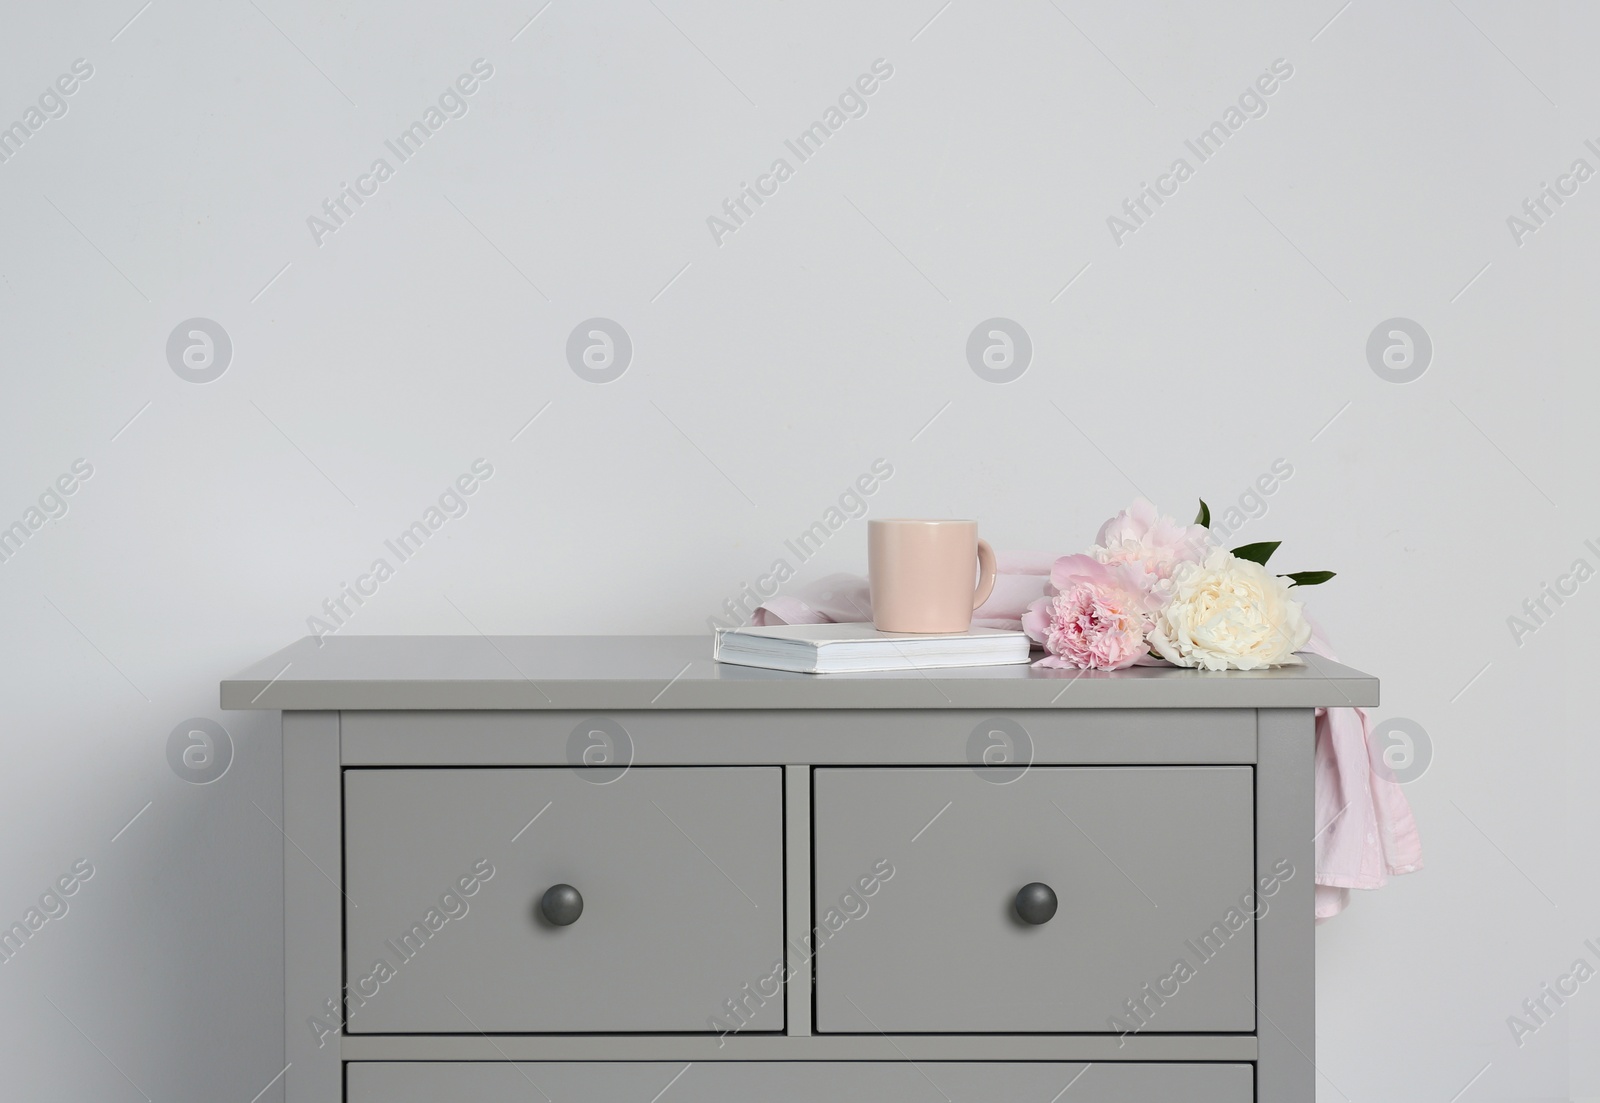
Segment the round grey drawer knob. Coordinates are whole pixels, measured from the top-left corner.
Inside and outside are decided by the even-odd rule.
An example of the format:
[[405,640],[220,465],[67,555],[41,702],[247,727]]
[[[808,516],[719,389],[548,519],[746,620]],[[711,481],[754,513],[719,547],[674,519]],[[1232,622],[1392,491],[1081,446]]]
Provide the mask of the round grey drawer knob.
[[540,907],[542,913],[549,922],[558,926],[570,925],[581,916],[583,909],[583,898],[576,888],[567,884],[558,884],[549,888],[542,897]]
[[1018,917],[1025,922],[1032,925],[1041,925],[1049,921],[1056,913],[1058,905],[1057,896],[1050,887],[1042,883],[1034,882],[1023,886],[1017,893],[1014,906]]

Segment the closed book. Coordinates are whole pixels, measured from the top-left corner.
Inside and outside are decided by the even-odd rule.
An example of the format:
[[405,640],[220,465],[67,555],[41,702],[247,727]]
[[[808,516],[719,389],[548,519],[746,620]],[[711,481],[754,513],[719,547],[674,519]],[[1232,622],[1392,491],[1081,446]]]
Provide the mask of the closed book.
[[826,624],[749,627],[716,631],[713,658],[725,663],[807,673],[829,673],[913,670],[953,667],[1006,665],[1027,662],[1031,643],[1025,632],[975,627],[964,633],[930,634],[890,633],[875,630],[871,623],[830,623]]

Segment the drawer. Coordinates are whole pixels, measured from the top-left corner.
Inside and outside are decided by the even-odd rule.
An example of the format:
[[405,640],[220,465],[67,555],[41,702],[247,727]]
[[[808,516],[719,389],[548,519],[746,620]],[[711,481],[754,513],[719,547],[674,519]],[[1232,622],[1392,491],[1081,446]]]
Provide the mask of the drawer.
[[348,1065],[347,1103],[437,1103],[441,1100],[471,1100],[475,1103],[525,1103],[529,1100],[554,1099],[573,1103],[664,1100],[668,1103],[817,1103],[824,1100],[847,1103],[927,1103],[940,1100],[1064,1100],[1080,1103],[1249,1103],[1253,1095],[1252,1067],[1248,1064],[1064,1063],[833,1062],[737,1062],[656,1063],[355,1062]]
[[[814,771],[814,897],[816,1026],[820,1033],[991,1032],[1250,1031],[1254,1029],[1254,907],[1254,899],[1253,770],[1248,766],[1152,767],[1032,768],[1008,784],[996,784],[970,769],[828,768]],[[1036,926],[1022,921],[1014,904],[1020,888],[1036,881],[1052,888],[1056,914]]]
[[[739,999],[750,1032],[784,1028],[782,991],[763,1000],[783,978],[783,772],[775,768],[633,768],[622,776],[565,767],[486,769],[347,769],[344,776],[347,1031],[351,1033],[706,1032],[730,1000]],[[577,888],[583,907],[575,922],[556,926],[540,909],[546,890],[561,883]]]

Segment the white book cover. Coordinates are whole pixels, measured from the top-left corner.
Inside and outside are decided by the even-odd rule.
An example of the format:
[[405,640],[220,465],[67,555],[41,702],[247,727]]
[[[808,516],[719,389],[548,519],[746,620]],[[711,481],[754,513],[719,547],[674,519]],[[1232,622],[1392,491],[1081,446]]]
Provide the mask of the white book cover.
[[849,622],[808,625],[786,625],[718,630],[714,640],[714,658],[720,662],[809,673],[912,670],[946,667],[1004,665],[1027,662],[1031,644],[1024,632],[976,627],[964,633],[924,634],[878,632],[870,623]]

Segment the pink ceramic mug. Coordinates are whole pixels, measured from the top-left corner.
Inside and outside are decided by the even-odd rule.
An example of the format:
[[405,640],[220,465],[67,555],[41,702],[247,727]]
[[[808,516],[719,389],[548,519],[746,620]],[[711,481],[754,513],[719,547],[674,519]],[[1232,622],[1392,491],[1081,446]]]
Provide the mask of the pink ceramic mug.
[[[879,631],[913,633],[957,633],[969,630],[973,612],[990,596],[996,581],[996,562],[991,546],[977,536],[977,521],[966,520],[883,519],[869,521],[869,580],[874,625]],[[975,563],[979,577],[974,590]]]

